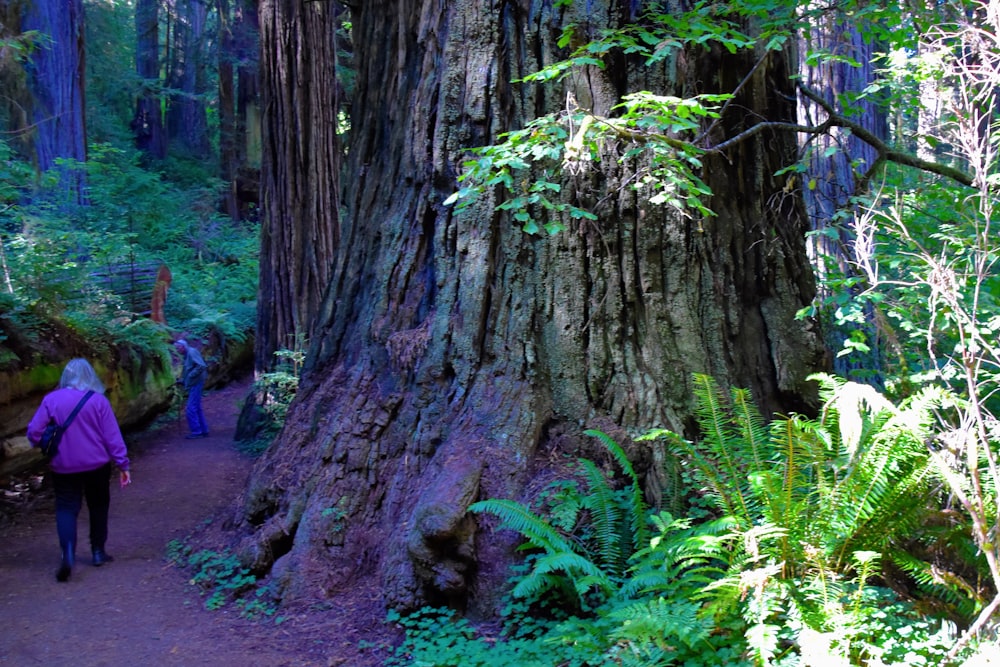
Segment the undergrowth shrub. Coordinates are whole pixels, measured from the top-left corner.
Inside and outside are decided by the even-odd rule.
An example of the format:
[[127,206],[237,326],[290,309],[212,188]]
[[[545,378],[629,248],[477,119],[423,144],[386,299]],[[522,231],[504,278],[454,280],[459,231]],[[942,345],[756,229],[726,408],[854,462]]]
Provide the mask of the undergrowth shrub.
[[194,552],[191,547],[178,540],[173,540],[167,545],[166,558],[171,564],[192,573],[189,583],[198,588],[200,593],[205,598],[204,607],[210,611],[221,609],[231,605],[237,609],[243,617],[254,619],[272,618],[279,623],[284,620],[276,614],[277,608],[267,587],[259,586],[256,577],[232,554],[205,549]]
[[766,425],[744,390],[725,395],[709,377],[696,377],[702,438],[692,443],[664,430],[652,431],[645,440],[665,439],[701,495],[715,507],[716,518],[694,520],[645,506],[635,473],[620,446],[603,433],[591,432],[616,460],[622,475],[609,478],[592,461],[580,460],[578,478],[554,483],[530,506],[503,498],[475,502],[469,510],[499,517],[501,529],[515,529],[524,539],[525,562],[511,580],[509,616],[502,628],[476,628],[447,610],[426,609],[407,617],[389,616],[407,632],[392,665],[625,665],[697,667],[703,665],[945,665],[991,646],[988,634],[974,650],[954,651],[960,628],[946,619],[948,595],[966,597],[962,584],[943,582],[922,589],[927,602],[908,600],[884,585],[884,559],[909,572],[941,573],[942,562],[932,565],[906,550],[934,510],[938,485],[926,446],[933,399],[923,394],[897,408],[869,388],[818,375],[825,407],[818,418],[778,417]]

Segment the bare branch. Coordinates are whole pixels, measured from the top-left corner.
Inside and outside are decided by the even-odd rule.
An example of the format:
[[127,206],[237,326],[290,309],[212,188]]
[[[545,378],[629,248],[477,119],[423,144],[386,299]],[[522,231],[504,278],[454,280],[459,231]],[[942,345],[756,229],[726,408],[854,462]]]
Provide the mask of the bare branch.
[[962,170],[935,162],[928,161],[911,154],[892,149],[886,143],[862,126],[838,113],[831,104],[815,91],[800,82],[798,87],[806,97],[813,101],[825,110],[828,115],[828,123],[832,126],[843,127],[851,130],[854,135],[875,149],[879,155],[879,159],[910,167],[949,178],[963,185],[970,186],[974,184],[973,177]]

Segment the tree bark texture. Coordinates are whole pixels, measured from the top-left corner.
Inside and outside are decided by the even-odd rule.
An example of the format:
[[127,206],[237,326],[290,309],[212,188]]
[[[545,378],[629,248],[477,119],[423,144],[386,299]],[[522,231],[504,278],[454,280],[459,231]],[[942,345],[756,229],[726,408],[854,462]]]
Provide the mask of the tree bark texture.
[[296,0],[266,0],[259,5],[262,48],[262,97],[264,138],[261,178],[263,226],[257,327],[255,343],[255,366],[259,371],[274,367],[274,352],[280,349],[300,349],[312,333],[312,325],[329,281],[338,240],[340,146],[337,132],[335,66],[336,3],[319,2],[303,3]]
[[[38,169],[44,171],[55,167],[57,157],[82,161],[86,159],[84,14],[82,0],[35,0],[26,4],[21,27],[24,31],[35,30],[49,36],[50,42],[33,53],[27,65],[28,78],[33,100],[32,108],[34,153]],[[83,201],[83,180],[79,172],[66,171],[62,176],[64,185],[79,201]]]
[[155,160],[160,160],[166,157],[166,136],[164,131],[161,98],[158,91],[161,87],[160,69],[159,18],[159,0],[137,0],[135,10],[136,44],[136,73],[143,82],[136,104],[136,109],[132,124],[132,129],[135,135],[136,147]]
[[[540,487],[564,458],[592,452],[582,429],[601,426],[624,444],[644,469],[653,452],[628,440],[627,433],[659,425],[690,432],[693,403],[691,373],[710,373],[725,385],[751,388],[765,410],[802,408],[811,392],[804,376],[821,366],[820,336],[794,313],[812,300],[814,286],[803,239],[806,222],[800,197],[772,175],[795,158],[795,136],[761,135],[704,165],[717,217],[696,221],[647,203],[628,186],[631,172],[611,159],[602,170],[567,176],[566,190],[600,187],[606,196],[592,199],[598,222],[577,223],[554,237],[527,236],[507,215],[494,211],[500,192],[458,212],[441,204],[453,191],[466,148],[495,141],[497,135],[566,104],[567,93],[599,113],[607,113],[625,91],[643,89],[676,94],[733,90],[750,69],[753,56],[698,50],[652,71],[620,57],[576,77],[560,88],[508,83],[566,55],[554,43],[569,20],[595,30],[636,19],[634,1],[587,2],[587,12],[529,0],[379,0],[364,3],[352,19],[358,82],[345,175],[343,218],[303,382],[282,434],[256,466],[248,490],[233,508],[243,534],[240,554],[259,572],[269,572],[286,599],[333,593],[357,579],[377,577],[387,604],[403,609],[426,603],[449,603],[489,609],[507,577],[512,537],[479,529],[465,509],[480,497],[518,497]],[[776,53],[760,68],[716,133],[721,141],[760,119],[795,120],[787,60]],[[288,179],[311,179],[317,170],[280,145],[303,131],[294,118],[268,123],[271,169],[286,170]],[[645,476],[651,496],[664,491],[653,468]],[[285,59],[264,63],[266,81]],[[268,234],[289,234],[272,219]],[[276,114],[288,111],[280,99],[271,99]],[[263,17],[282,3],[265,1]],[[605,146],[612,159],[625,149]]]

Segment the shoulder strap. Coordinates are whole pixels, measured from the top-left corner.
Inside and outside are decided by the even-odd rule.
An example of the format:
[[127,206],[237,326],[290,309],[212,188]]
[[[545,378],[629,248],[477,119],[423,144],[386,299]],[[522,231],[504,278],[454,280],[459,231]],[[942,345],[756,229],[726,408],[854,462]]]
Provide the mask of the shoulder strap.
[[85,395],[79,402],[74,409],[62,426],[64,430],[67,428],[74,419],[80,410],[87,401],[94,393],[93,391],[88,391]]

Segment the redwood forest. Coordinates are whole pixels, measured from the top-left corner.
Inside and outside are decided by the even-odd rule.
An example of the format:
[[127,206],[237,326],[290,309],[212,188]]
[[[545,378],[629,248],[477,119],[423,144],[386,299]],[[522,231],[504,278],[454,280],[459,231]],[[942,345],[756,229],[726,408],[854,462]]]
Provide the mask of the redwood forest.
[[[164,540],[162,560],[200,589],[204,608],[271,628],[302,607],[317,617],[364,593],[383,639],[356,647],[395,667],[996,665],[1000,649],[1000,271],[993,215],[1000,214],[1000,1],[878,0],[0,0],[0,484],[46,468],[25,436],[28,421],[69,360],[84,356],[99,372],[123,431],[141,433],[178,414],[176,340],[189,340],[208,361],[208,393],[244,383],[232,446],[249,460],[246,480],[219,511],[183,540]],[[320,665],[352,664],[330,653]]]

